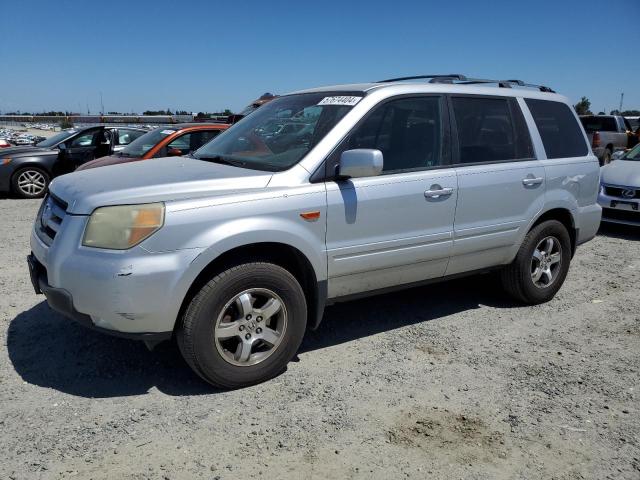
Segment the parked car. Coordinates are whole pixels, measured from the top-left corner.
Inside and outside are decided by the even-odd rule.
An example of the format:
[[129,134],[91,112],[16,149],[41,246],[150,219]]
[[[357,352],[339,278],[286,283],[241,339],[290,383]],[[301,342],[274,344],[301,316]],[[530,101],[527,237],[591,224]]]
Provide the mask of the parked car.
[[629,139],[632,129],[628,121],[623,116],[603,115],[591,115],[579,117],[587,134],[594,153],[598,158],[601,165],[607,165],[611,160],[615,151],[627,149]]
[[168,127],[161,127],[146,133],[138,138],[121,151],[109,156],[96,159],[79,166],[77,170],[82,170],[104,166],[162,157],[185,155],[196,150],[230,126],[225,124],[184,124]]
[[[295,354],[307,328],[318,329],[325,305],[365,295],[493,269],[499,270],[505,290],[520,303],[537,304],[552,299],[564,281],[577,246],[592,239],[600,226],[601,209],[598,204],[599,166],[569,100],[547,88],[510,80],[497,82],[449,75],[330,87],[302,91],[273,100],[195,152],[191,158],[166,158],[77,172],[55,179],[37,217],[31,236],[30,270],[35,291],[44,293],[52,308],[92,329],[153,343],[175,336],[186,361],[206,381],[229,389],[253,384],[279,374]],[[307,124],[313,133],[302,142],[295,131],[268,138],[255,134],[286,118]]]
[[239,113],[230,115],[227,119],[227,124],[233,124],[237,122],[248,115],[252,113],[262,106],[266,104],[279,96],[269,93],[265,93],[260,97],[252,102],[248,105]]
[[0,138],[0,148],[5,148],[12,147],[12,144],[7,140],[3,138]]
[[23,198],[37,198],[44,195],[52,178],[72,171],[85,162],[110,154],[114,149],[121,148],[146,132],[145,130],[127,127],[111,126],[92,126],[65,130],[33,146],[5,148],[0,151],[0,192],[11,192]]
[[598,201],[603,209],[602,221],[612,223],[640,226],[640,143],[618,159],[601,168],[601,187]]

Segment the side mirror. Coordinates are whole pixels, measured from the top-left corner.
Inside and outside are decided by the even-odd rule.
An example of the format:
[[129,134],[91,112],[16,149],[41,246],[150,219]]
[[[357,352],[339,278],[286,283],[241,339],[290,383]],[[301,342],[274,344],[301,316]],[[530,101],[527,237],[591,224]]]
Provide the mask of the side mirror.
[[67,147],[65,143],[64,142],[59,144],[58,144],[57,148],[62,152],[64,153],[67,149]]
[[180,156],[182,155],[182,151],[180,149],[176,148],[172,148],[168,150],[167,155],[168,156]]
[[341,178],[353,178],[377,176],[383,171],[383,155],[380,150],[372,149],[354,149],[345,151],[341,155],[337,175]]

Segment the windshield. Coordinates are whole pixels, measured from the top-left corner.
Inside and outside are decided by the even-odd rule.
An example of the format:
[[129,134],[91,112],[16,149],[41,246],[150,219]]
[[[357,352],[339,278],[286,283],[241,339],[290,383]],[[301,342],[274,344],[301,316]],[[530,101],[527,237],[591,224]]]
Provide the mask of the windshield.
[[640,144],[638,144],[621,157],[621,160],[638,161],[640,161]]
[[49,148],[54,146],[64,141],[69,138],[73,135],[77,133],[77,130],[66,130],[59,133],[37,144],[38,147]]
[[139,137],[131,143],[120,152],[122,156],[133,157],[137,158],[142,156],[161,141],[161,140],[177,131],[176,129],[159,127]]
[[363,93],[334,95],[326,92],[318,93],[300,94],[281,97],[266,104],[195,152],[194,157],[203,160],[216,161],[254,169],[270,171],[280,171],[288,169],[300,161],[344,116],[362,97]]

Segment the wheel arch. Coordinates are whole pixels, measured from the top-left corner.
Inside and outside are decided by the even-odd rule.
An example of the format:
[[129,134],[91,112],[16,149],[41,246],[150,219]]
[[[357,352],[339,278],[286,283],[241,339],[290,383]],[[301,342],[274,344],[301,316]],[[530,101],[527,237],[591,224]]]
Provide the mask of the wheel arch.
[[233,266],[252,261],[263,261],[275,264],[289,271],[300,284],[305,294],[308,307],[308,328],[315,329],[319,326],[327,299],[327,280],[318,280],[311,262],[301,250],[289,244],[275,241],[265,241],[236,246],[221,253],[202,268],[190,285],[182,301],[175,324],[177,329],[184,312],[194,296],[207,282],[217,274]]
[[576,224],[574,217],[571,211],[567,208],[557,207],[545,211],[538,216],[529,228],[529,231],[541,223],[548,220],[556,220],[563,224],[567,230],[569,234],[571,242],[571,252],[572,258],[575,253],[577,245],[577,237],[578,239]]

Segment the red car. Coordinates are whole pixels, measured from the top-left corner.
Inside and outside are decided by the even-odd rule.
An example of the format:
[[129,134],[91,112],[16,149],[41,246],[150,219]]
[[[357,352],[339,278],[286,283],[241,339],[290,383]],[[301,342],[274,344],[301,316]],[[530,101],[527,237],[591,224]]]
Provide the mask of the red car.
[[118,153],[90,161],[80,166],[77,170],[84,170],[98,167],[162,157],[177,156],[185,155],[196,150],[230,126],[225,124],[181,124],[176,126],[159,127],[139,137]]
[[12,147],[13,145],[5,139],[0,139],[0,148],[5,148]]

